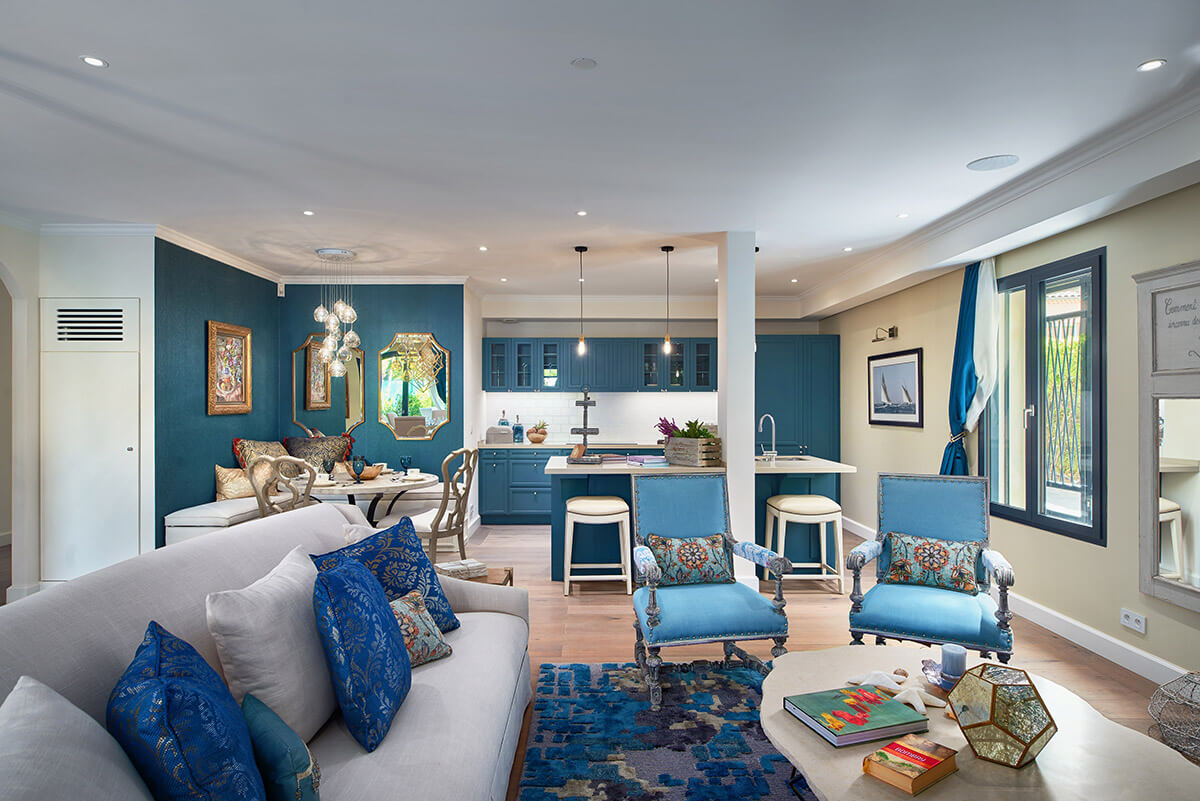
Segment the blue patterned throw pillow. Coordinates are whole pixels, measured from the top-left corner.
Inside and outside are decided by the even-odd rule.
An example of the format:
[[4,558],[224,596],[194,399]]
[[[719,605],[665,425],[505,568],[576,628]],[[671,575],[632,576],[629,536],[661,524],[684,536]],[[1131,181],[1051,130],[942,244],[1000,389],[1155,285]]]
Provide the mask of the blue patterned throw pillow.
[[133,659],[111,693],[106,710],[106,726],[130,758],[157,801],[181,801],[195,799],[251,799],[265,801],[265,790],[255,763],[249,732],[242,713],[223,681],[193,647],[152,621]]
[[369,752],[375,750],[384,738],[411,685],[411,664],[402,633],[380,584],[367,568],[353,559],[344,559],[322,570],[315,581],[313,600],[317,626],[327,658],[339,706],[350,734]]
[[647,535],[646,542],[654,556],[662,575],[659,585],[664,586],[704,583],[728,583],[734,581],[724,536],[720,533],[701,537],[665,537],[654,534]]
[[458,628],[460,624],[443,592],[439,579],[416,534],[410,519],[404,516],[396,525],[339,550],[312,557],[318,569],[323,570],[344,559],[354,559],[368,567],[382,586],[389,602],[402,598],[413,590],[419,590],[424,598],[427,609],[442,632],[448,632]]
[[303,740],[266,704],[248,692],[242,701],[242,708],[253,744],[254,753],[266,790],[267,801],[318,801],[320,772],[317,764]]
[[958,542],[889,532],[886,539],[890,558],[887,573],[881,580],[885,583],[914,584],[936,587],[967,593],[973,595],[977,593],[976,570],[980,552],[978,542]]

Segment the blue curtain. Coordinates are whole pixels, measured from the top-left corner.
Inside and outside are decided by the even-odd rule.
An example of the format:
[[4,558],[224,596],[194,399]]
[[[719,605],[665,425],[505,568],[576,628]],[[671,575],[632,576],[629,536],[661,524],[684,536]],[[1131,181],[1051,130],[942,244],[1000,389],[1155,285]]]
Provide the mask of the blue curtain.
[[949,422],[951,438],[946,447],[940,469],[941,475],[966,475],[970,472],[967,457],[962,441],[965,431],[967,412],[975,395],[978,383],[974,358],[974,344],[976,329],[976,308],[980,267],[980,262],[975,262],[965,268],[958,320],[955,349],[949,391]]

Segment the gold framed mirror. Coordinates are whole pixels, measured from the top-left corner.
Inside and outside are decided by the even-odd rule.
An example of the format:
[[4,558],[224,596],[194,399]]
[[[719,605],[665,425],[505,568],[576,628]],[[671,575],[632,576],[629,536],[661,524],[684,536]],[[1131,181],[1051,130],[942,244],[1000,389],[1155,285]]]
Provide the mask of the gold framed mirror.
[[311,333],[302,345],[292,351],[292,422],[310,436],[318,435],[335,436],[350,432],[365,421],[365,405],[364,352],[358,348],[350,349],[351,358],[345,362],[346,374],[342,377],[331,376],[328,364],[322,362],[317,356],[326,333]]
[[430,440],[443,425],[449,422],[449,368],[450,352],[439,344],[432,333],[397,333],[389,344],[379,352],[379,422],[387,427],[397,440]]

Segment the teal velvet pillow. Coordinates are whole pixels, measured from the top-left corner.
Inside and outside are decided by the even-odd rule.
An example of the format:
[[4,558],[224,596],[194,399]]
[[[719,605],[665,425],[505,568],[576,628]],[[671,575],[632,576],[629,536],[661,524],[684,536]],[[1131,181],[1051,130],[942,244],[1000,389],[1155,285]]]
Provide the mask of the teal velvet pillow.
[[664,537],[650,533],[645,541],[653,554],[662,574],[659,586],[681,585],[703,583],[728,583],[734,581],[724,534],[693,537]]
[[191,645],[169,633],[152,620],[130,664],[108,698],[105,723],[158,801],[183,801],[215,799],[266,801],[246,721],[224,682]]
[[242,709],[253,745],[255,759],[265,787],[267,801],[319,801],[319,767],[302,739],[268,706],[252,694],[247,692],[242,703]]
[[957,542],[891,532],[886,535],[889,552],[889,566],[887,572],[880,580],[885,583],[911,584],[937,587],[975,595],[979,590],[976,580],[976,569],[980,551],[979,544],[974,542]]

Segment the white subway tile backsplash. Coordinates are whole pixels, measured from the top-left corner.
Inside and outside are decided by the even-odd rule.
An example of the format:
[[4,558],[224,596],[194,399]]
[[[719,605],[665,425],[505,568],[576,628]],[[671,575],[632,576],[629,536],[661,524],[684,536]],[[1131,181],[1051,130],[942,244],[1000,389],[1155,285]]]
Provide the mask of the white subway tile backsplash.
[[[620,392],[591,394],[598,404],[589,411],[589,424],[600,429],[597,440],[624,442],[653,442],[660,436],[653,427],[660,417],[672,418],[681,425],[690,419],[699,419],[703,422],[715,423],[717,418],[717,393]],[[571,438],[569,428],[582,425],[582,409],[573,405],[583,394],[551,392],[516,393],[489,392],[485,394],[486,425],[493,425],[500,418],[502,409],[510,422],[515,422],[517,414],[526,428],[540,420],[545,420],[550,428],[550,441],[561,441]]]

